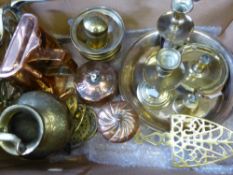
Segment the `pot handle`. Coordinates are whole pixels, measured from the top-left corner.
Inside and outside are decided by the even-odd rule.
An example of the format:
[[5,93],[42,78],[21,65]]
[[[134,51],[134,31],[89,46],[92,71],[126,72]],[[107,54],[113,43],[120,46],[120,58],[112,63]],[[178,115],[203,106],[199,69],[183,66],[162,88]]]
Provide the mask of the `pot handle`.
[[15,135],[10,133],[8,133],[0,132],[0,142],[7,142],[12,143],[15,147],[16,152],[20,155],[22,155],[25,150],[26,150],[26,146],[23,144],[21,139]]

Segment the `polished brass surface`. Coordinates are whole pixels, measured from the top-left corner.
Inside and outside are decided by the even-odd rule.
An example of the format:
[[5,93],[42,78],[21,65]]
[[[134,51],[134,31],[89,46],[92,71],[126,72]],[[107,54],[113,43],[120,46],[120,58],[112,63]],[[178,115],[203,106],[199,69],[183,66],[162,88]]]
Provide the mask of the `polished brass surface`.
[[[47,155],[52,152],[62,149],[69,142],[71,134],[72,129],[71,122],[71,117],[66,107],[62,103],[58,101],[50,94],[45,93],[40,91],[34,91],[25,93],[17,100],[16,104],[8,107],[2,112],[0,119],[0,125],[4,132],[14,134],[20,138],[25,145],[27,149],[20,155],[26,156],[31,158],[36,157],[43,157]],[[9,153],[13,155],[19,155],[13,146],[7,143],[1,145],[4,150]]]
[[88,102],[94,103],[95,102],[104,102],[115,95],[117,88],[117,80],[116,73],[113,67],[106,63],[98,62],[87,62],[78,69],[75,80],[76,85],[76,89],[79,94],[81,98]]
[[204,95],[213,94],[218,92],[221,91],[225,84],[229,76],[229,69],[226,61],[222,54],[218,53],[219,52],[205,45],[199,44],[194,44],[196,43],[184,46],[181,50],[182,54],[182,60],[186,68],[186,76],[183,82],[182,81],[182,86],[186,89],[192,92],[196,91]]
[[[217,97],[213,99],[206,98],[201,96],[202,95],[188,93],[186,94],[179,94],[174,100],[172,105],[173,105],[172,107],[176,114],[182,114],[191,115],[197,117],[204,117],[208,114],[210,109],[212,109],[217,106],[219,101]],[[221,97],[220,98],[221,100]]]
[[149,143],[155,145],[165,144],[171,147],[172,157],[172,163],[174,167],[184,168],[191,167],[197,167],[221,161],[226,159],[232,156],[233,147],[232,145],[233,131],[228,129],[223,126],[211,121],[200,118],[198,118],[188,115],[182,115],[178,114],[176,115],[171,115],[171,127],[170,132],[161,133],[157,131],[147,128],[143,131],[139,132],[135,138],[138,143],[148,142]]
[[107,45],[108,41],[108,24],[105,22],[104,17],[103,15],[99,14],[98,15],[90,15],[86,17],[84,17],[83,22],[83,24],[85,35],[87,39],[87,45],[91,48],[95,49],[99,49],[104,47]]
[[108,140],[115,143],[119,143],[127,141],[131,139],[136,133],[138,129],[139,125],[139,119],[137,114],[127,102],[121,101],[119,102],[112,102],[109,104],[103,107],[98,114],[98,122],[99,130],[104,137]]
[[[114,57],[114,56],[119,50],[121,46],[121,43],[123,39],[125,30],[123,21],[119,14],[115,11],[113,9],[109,9],[104,7],[97,7],[95,8],[89,9],[83,12],[77,17],[69,22],[71,26],[70,33],[72,41],[74,45],[82,55],[88,59],[98,61],[102,60],[106,60]],[[99,33],[97,37],[96,32],[91,32],[94,26],[98,26]]]
[[155,47],[156,48],[149,48],[148,51],[146,49],[144,55],[141,59],[144,63],[142,67],[143,72],[142,73],[145,81],[149,84],[155,86],[158,92],[164,92],[162,91],[172,90],[178,87],[183,79],[185,74],[185,72],[183,64],[181,64],[181,57],[179,52],[174,49],[159,49]]
[[[169,115],[177,113],[173,105],[177,99],[182,98],[187,94],[192,93],[184,89],[181,85],[183,81],[181,83],[172,93],[169,92],[170,96],[172,94],[169,105],[158,109],[149,108],[142,104],[137,96],[137,89],[139,84],[146,80],[145,76],[143,72],[143,68],[147,63],[146,61],[149,54],[153,52],[157,54],[160,49],[161,39],[159,32],[155,31],[148,34],[136,42],[126,54],[125,57],[120,76],[120,91],[124,98],[133,105],[133,107],[141,118],[145,122],[152,127],[161,130],[169,130],[170,126]],[[231,80],[233,76],[233,71],[229,68],[229,81],[226,82],[225,88],[218,92],[213,95],[207,95],[196,93],[200,95],[199,99],[201,103],[193,115],[197,117],[204,117],[213,121],[220,122],[224,121],[225,119],[229,117],[232,108],[233,100],[232,96],[233,92],[229,89],[233,88],[233,84]],[[197,44],[206,45],[207,50],[211,48],[224,58],[228,65],[232,65],[232,56],[219,42],[207,35],[201,32],[195,31],[191,33],[190,38],[186,43],[187,47],[190,45]],[[151,70],[156,70],[155,66],[151,66]],[[183,67],[186,68],[186,67],[183,63]],[[183,54],[180,49],[181,55]]]
[[171,101],[171,95],[172,93],[168,91],[163,91],[159,92],[156,88],[156,85],[152,85],[147,83],[148,82],[140,82],[137,88],[137,95],[138,99],[145,108],[154,109],[160,109],[166,107]]
[[159,17],[157,24],[158,32],[159,30],[160,35],[173,44],[178,45],[176,44],[180,45],[184,43],[186,39],[187,39],[194,28],[194,24],[191,18],[183,13],[171,12],[167,12],[167,13]]

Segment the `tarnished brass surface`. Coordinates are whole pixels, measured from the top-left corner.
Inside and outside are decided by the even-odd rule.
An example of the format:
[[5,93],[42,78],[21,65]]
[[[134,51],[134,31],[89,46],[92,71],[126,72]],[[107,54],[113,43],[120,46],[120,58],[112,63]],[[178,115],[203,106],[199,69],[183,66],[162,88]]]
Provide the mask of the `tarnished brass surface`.
[[[112,58],[119,50],[124,36],[125,30],[123,21],[118,13],[112,9],[110,9],[103,7],[97,7],[95,8],[89,9],[81,13],[80,15],[70,22],[71,24],[70,34],[72,41],[74,45],[81,54],[88,59],[98,61],[102,60],[106,60]],[[93,28],[97,28],[95,32],[91,32]]]
[[[0,125],[4,132],[14,134],[20,138],[26,147],[25,151],[21,155],[27,156],[32,158],[35,157],[43,157],[47,155],[52,152],[59,150],[65,146],[69,142],[72,130],[71,118],[67,109],[63,104],[58,101],[50,94],[45,93],[40,91],[33,91],[31,92],[25,93],[17,100],[16,104],[8,107],[2,112],[0,119]],[[14,147],[6,142],[2,143],[2,148],[7,152],[13,155],[18,155]]]
[[96,133],[97,129],[97,117],[95,111],[89,106],[85,106],[87,105],[80,104],[74,116],[74,129],[72,132],[71,141],[71,145],[74,146],[74,147],[84,143],[86,141],[93,137]]

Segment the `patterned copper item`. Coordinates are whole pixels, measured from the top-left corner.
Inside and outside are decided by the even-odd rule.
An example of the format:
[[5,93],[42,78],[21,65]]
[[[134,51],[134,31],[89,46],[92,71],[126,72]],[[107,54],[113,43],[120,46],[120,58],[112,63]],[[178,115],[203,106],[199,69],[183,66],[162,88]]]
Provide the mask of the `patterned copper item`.
[[103,136],[108,140],[112,142],[119,143],[127,141],[131,139],[136,133],[138,129],[139,125],[139,119],[137,114],[136,113],[127,102],[121,101],[119,102],[113,102],[106,106],[102,108],[98,115],[98,119],[99,129]]
[[89,62],[80,67],[79,69],[76,78],[76,89],[82,99],[86,100],[88,102],[103,102],[108,99],[114,95],[117,89],[117,80],[116,73],[112,67],[106,63],[94,62]]

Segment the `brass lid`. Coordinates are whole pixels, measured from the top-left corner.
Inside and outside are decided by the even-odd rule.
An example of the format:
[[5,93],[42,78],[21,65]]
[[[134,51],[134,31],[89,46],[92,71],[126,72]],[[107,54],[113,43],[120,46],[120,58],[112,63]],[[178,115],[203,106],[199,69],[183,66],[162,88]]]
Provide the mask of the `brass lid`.
[[186,89],[192,92],[196,91],[204,95],[209,95],[221,91],[227,80],[229,75],[229,69],[227,64],[226,61],[223,56],[214,50],[205,45],[199,44],[193,43],[195,44],[189,44],[185,46],[181,49],[182,55],[182,59],[186,69],[186,76],[183,82],[182,81],[182,86]]
[[82,55],[88,59],[97,61],[110,59],[119,51],[124,35],[125,30],[123,21],[119,14],[115,11],[113,9],[109,9],[104,7],[97,7],[95,8],[89,9],[83,12],[77,17],[72,21],[70,32],[71,38],[74,45]]
[[83,26],[85,30],[86,31],[93,35],[99,35],[104,33],[107,32],[108,28],[108,25],[103,18],[104,17],[99,16],[89,15],[85,17],[84,16],[83,22]]

